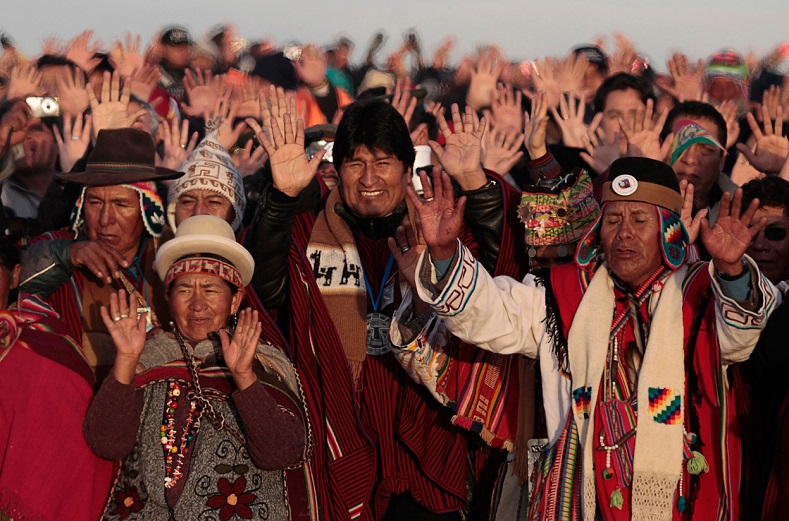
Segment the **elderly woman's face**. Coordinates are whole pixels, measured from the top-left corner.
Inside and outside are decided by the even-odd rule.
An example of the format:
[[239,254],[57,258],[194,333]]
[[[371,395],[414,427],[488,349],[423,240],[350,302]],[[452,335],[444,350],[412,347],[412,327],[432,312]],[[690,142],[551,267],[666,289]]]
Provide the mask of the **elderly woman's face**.
[[169,291],[168,298],[172,314],[180,332],[189,340],[197,342],[207,339],[209,333],[217,331],[226,326],[230,315],[236,313],[243,297],[243,291],[239,290],[234,295],[226,282],[216,276],[205,274],[188,274],[176,278],[172,283]]

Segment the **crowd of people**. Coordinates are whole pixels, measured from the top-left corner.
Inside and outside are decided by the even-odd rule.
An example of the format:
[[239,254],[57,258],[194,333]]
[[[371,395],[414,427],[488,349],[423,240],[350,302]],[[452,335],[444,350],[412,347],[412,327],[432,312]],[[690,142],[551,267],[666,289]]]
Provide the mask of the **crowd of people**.
[[427,58],[414,31],[384,57],[385,34],[374,34],[361,62],[351,62],[355,44],[343,36],[325,47],[246,40],[226,24],[195,40],[186,27],[167,26],[145,48],[137,35],[104,46],[87,30],[67,42],[48,39],[37,56],[25,56],[3,35],[0,79],[0,520],[266,519],[271,520],[780,520],[789,517],[789,381],[784,376],[789,255],[789,43],[762,58],[726,49],[697,61],[675,52],[661,75],[625,36],[578,46],[565,55],[513,63],[495,46],[483,46],[451,67],[452,37]]

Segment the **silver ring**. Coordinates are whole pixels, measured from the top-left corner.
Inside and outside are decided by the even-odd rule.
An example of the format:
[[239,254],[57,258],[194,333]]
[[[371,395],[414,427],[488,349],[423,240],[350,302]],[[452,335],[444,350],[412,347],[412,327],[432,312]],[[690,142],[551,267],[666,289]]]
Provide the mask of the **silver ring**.
[[180,146],[182,149],[186,149],[186,144],[180,144]]
[[76,141],[81,139],[81,137],[76,135],[72,135],[71,138],[71,140],[75,140]]
[[409,251],[410,249],[410,247],[408,246],[404,246],[400,247],[401,254],[402,252],[403,254]]
[[123,319],[122,318],[121,316],[117,316],[112,318],[113,322],[117,322]]
[[430,202],[434,200],[436,198],[434,197],[428,197],[430,198],[425,198],[424,201],[426,202]]
[[121,313],[120,318],[125,319],[125,318],[129,318],[129,315],[127,314],[122,314]]

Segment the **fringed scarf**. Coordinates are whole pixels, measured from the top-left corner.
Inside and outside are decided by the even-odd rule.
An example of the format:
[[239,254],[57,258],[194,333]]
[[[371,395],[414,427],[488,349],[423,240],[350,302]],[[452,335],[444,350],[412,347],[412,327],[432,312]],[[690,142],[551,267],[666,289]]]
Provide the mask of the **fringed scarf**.
[[[632,497],[632,515],[634,519],[671,519],[675,492],[682,472],[685,377],[682,361],[684,357],[683,299],[682,286],[688,269],[683,266],[666,279],[653,312],[648,341],[638,378],[637,391],[640,403],[633,470]],[[581,302],[568,334],[570,367],[574,369],[572,379],[574,413],[583,452],[583,474],[582,497],[585,519],[592,521],[596,510],[596,501],[593,453],[597,440],[594,428],[594,413],[607,356],[612,324],[601,318],[601,310],[613,310],[615,305],[613,282],[606,266],[602,265],[597,270]]]

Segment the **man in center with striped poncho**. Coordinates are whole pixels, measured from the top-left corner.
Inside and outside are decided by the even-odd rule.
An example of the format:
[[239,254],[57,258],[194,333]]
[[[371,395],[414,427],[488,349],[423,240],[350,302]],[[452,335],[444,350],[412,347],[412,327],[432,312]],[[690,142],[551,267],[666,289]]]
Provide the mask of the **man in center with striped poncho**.
[[[742,191],[724,197],[714,228],[700,214],[691,222],[692,190],[683,195],[672,169],[664,163],[644,158],[622,158],[613,163],[603,190],[601,216],[579,243],[575,263],[554,268],[542,286],[530,275],[521,283],[506,277],[492,278],[457,239],[463,216],[435,181],[435,193],[426,193],[427,203],[409,193],[420,217],[422,232],[427,248],[416,265],[417,306],[426,302],[454,336],[496,353],[567,357],[571,383],[570,405],[560,437],[544,454],[536,472],[530,519],[630,520],[737,519],[740,453],[730,405],[735,391],[728,384],[727,366],[748,359],[777,300],[777,292],[744,251],[765,224],[753,219],[759,200],[741,209]],[[686,247],[692,241],[687,232],[700,236],[713,261],[686,265]],[[399,309],[395,319],[410,320],[416,313]],[[427,342],[432,321],[418,335]],[[548,294],[555,295],[555,305],[546,305]],[[561,399],[546,393],[545,401]]]

